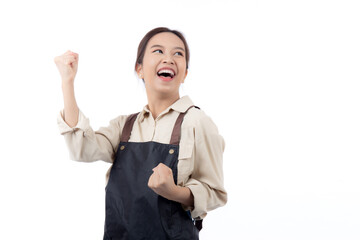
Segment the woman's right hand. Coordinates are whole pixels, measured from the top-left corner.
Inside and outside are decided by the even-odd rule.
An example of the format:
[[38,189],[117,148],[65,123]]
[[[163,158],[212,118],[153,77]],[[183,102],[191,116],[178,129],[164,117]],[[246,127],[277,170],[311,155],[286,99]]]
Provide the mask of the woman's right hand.
[[71,52],[69,49],[68,51],[61,55],[54,58],[54,61],[58,69],[62,79],[63,83],[73,83],[77,72],[79,56],[77,53]]

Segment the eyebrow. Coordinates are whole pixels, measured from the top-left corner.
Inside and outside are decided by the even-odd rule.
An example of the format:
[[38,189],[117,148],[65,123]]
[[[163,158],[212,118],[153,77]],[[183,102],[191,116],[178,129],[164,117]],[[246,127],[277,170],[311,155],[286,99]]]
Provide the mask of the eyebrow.
[[[159,47],[164,48],[163,46],[159,45],[153,45],[151,48]],[[185,50],[181,47],[176,47],[173,49],[179,49],[185,52]]]

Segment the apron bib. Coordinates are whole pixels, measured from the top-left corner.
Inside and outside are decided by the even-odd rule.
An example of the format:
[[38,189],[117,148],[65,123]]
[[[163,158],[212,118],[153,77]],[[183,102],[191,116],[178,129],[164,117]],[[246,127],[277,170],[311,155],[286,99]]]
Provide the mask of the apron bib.
[[201,220],[196,222],[196,226],[189,214],[182,207],[180,203],[166,199],[156,193],[148,187],[148,181],[153,171],[151,170],[161,162],[172,169],[175,184],[177,185],[177,171],[181,124],[186,112],[180,114],[174,126],[171,138],[170,144],[164,144],[156,142],[129,142],[131,131],[134,123],[137,117],[138,113],[130,115],[125,123],[115,159],[111,169],[108,183],[106,187],[106,214],[104,232],[104,240],[138,240],[142,239],[157,240],[195,240],[199,239],[199,232],[201,228]]

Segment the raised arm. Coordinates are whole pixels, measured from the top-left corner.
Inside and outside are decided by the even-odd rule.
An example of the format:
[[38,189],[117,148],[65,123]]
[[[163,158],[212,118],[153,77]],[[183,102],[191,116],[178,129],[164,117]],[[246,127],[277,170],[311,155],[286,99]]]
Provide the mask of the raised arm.
[[62,82],[62,87],[64,102],[64,119],[67,124],[71,127],[75,127],[78,121],[79,109],[76,102],[74,88],[74,82],[78,67],[78,62],[79,58],[78,54],[70,51],[68,51],[63,54],[54,58],[54,61],[58,69],[61,76]]
[[93,130],[90,125],[89,120],[81,111],[77,105],[74,90],[74,82],[78,66],[78,62],[79,56],[75,52],[68,51],[63,54],[54,58],[54,61],[59,71],[62,82],[62,88],[64,100],[64,109],[59,114],[57,120],[60,132],[64,137],[70,154],[70,158],[77,161],[90,162],[101,160],[112,163],[120,137],[123,125],[126,120],[126,116],[120,116],[110,121],[110,124],[106,127],[102,127],[96,131]]

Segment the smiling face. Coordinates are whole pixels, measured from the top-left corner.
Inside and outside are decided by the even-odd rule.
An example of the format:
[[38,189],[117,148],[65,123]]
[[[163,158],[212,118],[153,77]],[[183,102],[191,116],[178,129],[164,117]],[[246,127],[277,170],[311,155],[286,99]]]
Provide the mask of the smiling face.
[[174,96],[179,94],[179,88],[182,82],[183,83],[187,73],[186,65],[185,46],[181,39],[174,34],[169,32],[165,32],[154,35],[147,44],[142,64],[137,66],[137,72],[139,77],[144,79],[147,94],[160,94],[161,96],[168,95]]

